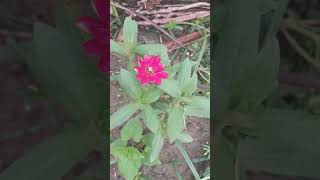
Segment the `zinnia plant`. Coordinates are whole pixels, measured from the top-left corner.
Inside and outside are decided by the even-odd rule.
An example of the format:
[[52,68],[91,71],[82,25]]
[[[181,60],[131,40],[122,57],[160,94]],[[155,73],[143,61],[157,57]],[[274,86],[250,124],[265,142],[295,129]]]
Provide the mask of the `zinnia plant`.
[[98,16],[98,18],[94,18],[86,16],[79,17],[75,24],[85,32],[88,33],[92,34],[92,38],[84,42],[83,45],[85,52],[89,55],[98,55],[99,59],[98,66],[101,72],[108,72],[109,68],[109,61],[108,63],[109,53],[108,54],[107,51],[109,41],[107,39],[107,20],[110,18],[107,16],[108,12],[107,10],[108,4],[106,0],[92,0],[91,3],[93,8]]
[[128,69],[122,69],[112,77],[118,82],[125,93],[131,97],[131,102],[112,114],[110,120],[110,129],[121,128],[120,133],[120,137],[113,137],[114,140],[111,144],[111,149],[112,159],[116,161],[120,174],[127,179],[131,180],[140,176],[139,170],[142,165],[152,166],[161,164],[159,155],[167,138],[170,143],[175,143],[179,145],[192,142],[192,138],[187,132],[185,120],[186,116],[193,116],[205,118],[209,118],[210,106],[209,98],[195,95],[198,82],[197,74],[195,71],[197,63],[186,58],[177,64],[172,64],[167,53],[167,49],[164,45],[158,44],[137,44],[137,38],[138,30],[136,22],[127,17],[124,23],[124,42],[116,42],[110,39],[111,51],[120,58],[128,61]]

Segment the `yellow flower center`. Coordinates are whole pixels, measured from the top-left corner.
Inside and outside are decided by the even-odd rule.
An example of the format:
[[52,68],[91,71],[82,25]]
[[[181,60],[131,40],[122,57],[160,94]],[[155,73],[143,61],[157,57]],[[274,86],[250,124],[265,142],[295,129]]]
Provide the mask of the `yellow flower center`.
[[154,72],[152,67],[150,65],[147,69],[147,73],[149,74],[153,74]]

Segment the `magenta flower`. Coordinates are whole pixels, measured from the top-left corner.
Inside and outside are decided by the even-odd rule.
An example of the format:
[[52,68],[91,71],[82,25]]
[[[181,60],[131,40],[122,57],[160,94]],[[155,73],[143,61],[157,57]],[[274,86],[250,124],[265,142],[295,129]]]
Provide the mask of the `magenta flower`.
[[85,16],[83,16],[77,19],[75,23],[78,27],[84,31],[84,32],[92,34],[92,38],[84,42],[83,45],[85,52],[89,55],[98,55],[99,57],[99,61],[98,66],[101,72],[108,72],[109,70],[109,64],[108,59],[109,51],[108,53],[109,40],[107,40],[107,34],[109,30],[108,26],[107,21],[109,17],[107,15],[109,10],[108,9],[108,4],[107,0],[91,0],[91,5],[92,3],[93,8],[98,16],[98,19],[93,18]]
[[139,66],[135,68],[136,73],[137,71],[136,79],[140,80],[140,83],[143,85],[151,83],[151,84],[154,83],[158,85],[161,84],[161,79],[165,79],[169,76],[168,75],[164,70],[165,65],[160,63],[160,57],[158,56],[149,56],[145,55],[143,59],[140,57],[138,57],[138,64]]

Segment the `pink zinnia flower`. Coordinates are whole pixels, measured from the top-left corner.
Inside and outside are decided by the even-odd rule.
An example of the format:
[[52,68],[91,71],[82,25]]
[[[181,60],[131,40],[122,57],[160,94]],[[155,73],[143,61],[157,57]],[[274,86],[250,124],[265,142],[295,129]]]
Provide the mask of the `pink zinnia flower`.
[[83,45],[85,52],[89,55],[98,55],[99,57],[99,61],[98,65],[99,69],[103,72],[108,72],[109,70],[109,64],[108,59],[109,51],[108,53],[109,40],[107,40],[107,34],[109,30],[108,26],[107,21],[109,17],[107,15],[109,10],[108,1],[106,0],[91,0],[91,5],[92,3],[93,8],[98,16],[98,19],[93,18],[85,16],[83,16],[77,19],[76,24],[79,28],[81,28],[84,32],[92,34],[92,38],[84,42]]
[[143,59],[140,57],[138,57],[138,64],[139,66],[135,68],[136,73],[137,71],[136,79],[140,80],[140,83],[143,85],[150,83],[154,83],[158,85],[161,84],[161,79],[165,79],[169,76],[168,75],[164,70],[165,65],[160,63],[160,57],[156,56],[149,56],[145,55]]

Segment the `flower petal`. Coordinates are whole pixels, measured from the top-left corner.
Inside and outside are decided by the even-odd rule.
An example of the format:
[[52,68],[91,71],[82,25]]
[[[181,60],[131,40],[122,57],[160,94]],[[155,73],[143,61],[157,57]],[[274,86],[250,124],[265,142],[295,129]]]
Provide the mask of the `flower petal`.
[[99,60],[98,67],[99,68],[101,72],[105,73],[109,72],[109,68],[110,68],[108,61],[107,56],[100,56]]
[[105,49],[103,45],[96,39],[90,39],[92,40],[85,41],[83,44],[84,49],[87,54],[90,55],[102,55],[104,53],[104,49]]
[[155,72],[155,76],[162,79],[166,79],[168,76],[169,75],[165,72],[164,71],[156,73]]

